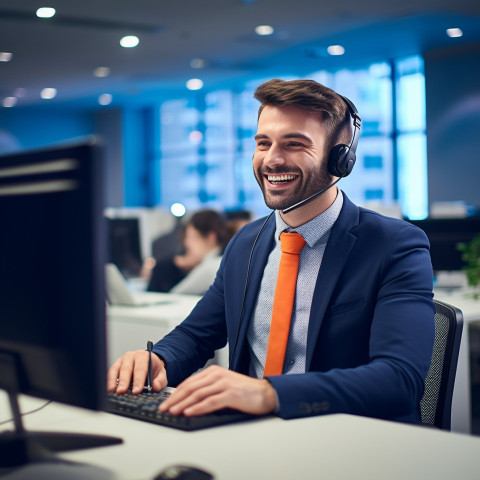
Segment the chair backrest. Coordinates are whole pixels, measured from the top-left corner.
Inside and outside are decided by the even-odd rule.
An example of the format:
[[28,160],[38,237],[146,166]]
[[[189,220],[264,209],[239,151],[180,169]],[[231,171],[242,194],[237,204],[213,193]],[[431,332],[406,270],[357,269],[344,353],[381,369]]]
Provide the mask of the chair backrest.
[[430,367],[425,382],[425,390],[420,405],[422,423],[436,426],[441,429],[450,430],[451,420],[451,407],[463,324],[463,314],[458,308],[434,299],[435,309],[435,337]]

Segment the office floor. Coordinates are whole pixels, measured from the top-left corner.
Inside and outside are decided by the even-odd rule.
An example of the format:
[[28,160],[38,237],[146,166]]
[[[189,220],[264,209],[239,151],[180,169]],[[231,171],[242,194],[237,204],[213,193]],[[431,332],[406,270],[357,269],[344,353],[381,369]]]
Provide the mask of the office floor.
[[478,321],[469,323],[470,362],[471,392],[472,426],[472,434],[476,435],[480,435],[480,321]]

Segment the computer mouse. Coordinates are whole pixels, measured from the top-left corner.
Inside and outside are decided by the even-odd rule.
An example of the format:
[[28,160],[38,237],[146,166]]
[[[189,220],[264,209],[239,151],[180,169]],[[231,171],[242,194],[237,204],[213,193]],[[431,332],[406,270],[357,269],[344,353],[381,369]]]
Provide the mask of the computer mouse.
[[153,480],[210,480],[214,479],[213,475],[204,470],[197,467],[190,466],[184,465],[172,465],[159,473]]

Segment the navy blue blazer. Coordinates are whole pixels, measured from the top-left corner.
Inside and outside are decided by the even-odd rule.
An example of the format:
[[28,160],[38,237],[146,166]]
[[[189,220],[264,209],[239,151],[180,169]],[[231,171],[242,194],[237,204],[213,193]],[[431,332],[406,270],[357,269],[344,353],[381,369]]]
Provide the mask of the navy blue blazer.
[[[415,422],[420,421],[419,406],[431,357],[434,335],[433,280],[428,241],[423,231],[405,221],[385,217],[379,214],[356,206],[344,195],[344,203],[338,219],[332,229],[317,279],[310,315],[307,344],[306,373],[268,377],[277,392],[280,406],[278,413],[283,419],[328,413],[347,413],[373,417]],[[169,385],[174,386],[201,367],[228,341],[231,369],[248,375],[249,350],[246,336],[267,258],[274,245],[275,219],[273,215],[266,223],[258,238],[251,257],[248,284],[244,297],[247,271],[253,244],[265,219],[249,223],[232,239],[226,250],[214,283],[183,323],[155,345],[154,351],[166,360]]]

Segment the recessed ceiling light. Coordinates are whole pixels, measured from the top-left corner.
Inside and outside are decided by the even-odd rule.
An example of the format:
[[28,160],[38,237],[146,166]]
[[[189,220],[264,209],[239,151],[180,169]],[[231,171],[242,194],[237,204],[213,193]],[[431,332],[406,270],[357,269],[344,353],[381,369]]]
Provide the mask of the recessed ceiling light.
[[194,78],[190,79],[186,82],[186,87],[190,90],[199,90],[202,88],[203,88],[204,83],[203,82],[201,79],[197,79]]
[[110,68],[108,67],[98,67],[94,70],[93,75],[96,77],[102,78],[107,77],[110,75]]
[[13,55],[11,52],[0,52],[0,62],[8,62],[12,59]]
[[272,26],[268,25],[257,25],[259,26],[255,27],[255,32],[257,35],[264,36],[272,35],[274,33],[274,29]]
[[51,18],[55,15],[56,11],[54,8],[50,7],[40,7],[42,8],[38,8],[36,12],[37,17],[42,18]]
[[447,35],[452,38],[462,37],[463,35],[463,31],[459,28],[450,28],[446,30]]
[[55,88],[44,88],[43,90],[42,88],[40,95],[42,99],[52,99],[56,97],[57,93],[57,89]]
[[207,65],[207,63],[205,59],[199,58],[193,58],[190,62],[191,69],[192,68],[197,69],[201,69],[206,67]]
[[104,106],[108,105],[112,102],[112,98],[113,98],[111,94],[105,93],[106,94],[101,94],[98,98],[98,102],[99,104]]
[[4,107],[9,108],[15,106],[17,102],[17,98],[12,96],[8,96],[10,97],[5,97],[2,101],[3,108]]
[[345,53],[345,50],[343,46],[339,45],[332,45],[328,47],[327,48],[328,55],[329,54],[333,56],[342,55]]
[[139,39],[138,37],[133,35],[128,35],[130,36],[124,36],[120,41],[120,45],[125,48],[131,48],[136,47],[139,43]]

